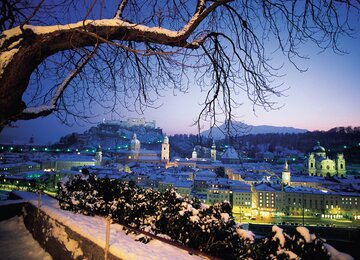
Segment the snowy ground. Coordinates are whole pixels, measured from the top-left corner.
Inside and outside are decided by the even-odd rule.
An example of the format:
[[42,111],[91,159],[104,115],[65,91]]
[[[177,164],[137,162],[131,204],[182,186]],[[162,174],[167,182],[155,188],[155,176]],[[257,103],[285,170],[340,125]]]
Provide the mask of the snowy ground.
[[[131,235],[126,235],[120,224],[111,224],[110,233],[110,253],[122,259],[196,259],[204,259],[198,256],[191,255],[186,251],[156,240],[152,240],[147,244],[135,240],[135,236]],[[57,201],[49,197],[43,195],[41,208],[46,214],[71,228],[72,230],[85,237],[104,248],[105,244],[106,220],[100,217],[90,217],[72,213],[72,212],[61,210],[58,205]],[[67,238],[65,232],[60,228],[54,228],[52,235],[57,237],[64,243],[68,250],[73,251],[76,255],[81,253],[75,251],[80,249],[77,246],[77,242]],[[38,202],[35,193],[19,192],[15,192],[24,199],[36,206]],[[10,203],[10,201],[1,201],[0,205]],[[19,258],[22,259],[31,259],[29,258]],[[17,241],[14,245],[18,245]],[[43,259],[41,258],[33,258],[36,259]]]
[[9,199],[8,198],[9,192],[7,191],[0,190],[0,201],[5,200]]
[[43,250],[37,241],[33,238],[31,234],[26,228],[22,219],[24,218],[16,216],[8,220],[0,222],[0,259],[15,260],[23,259],[32,260],[51,260],[52,258],[48,253]]

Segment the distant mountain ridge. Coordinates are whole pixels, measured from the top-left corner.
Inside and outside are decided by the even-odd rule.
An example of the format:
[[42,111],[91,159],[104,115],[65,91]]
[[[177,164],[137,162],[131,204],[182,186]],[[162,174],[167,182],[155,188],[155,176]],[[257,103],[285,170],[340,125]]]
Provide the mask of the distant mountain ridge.
[[[308,132],[308,129],[293,128],[295,127],[280,126],[262,125],[256,126],[248,125],[244,123],[240,122],[233,122],[233,127],[230,132],[232,136],[240,136],[252,134],[254,135],[259,134],[270,134],[274,133],[279,134],[296,134]],[[220,126],[221,127],[206,130],[200,133],[201,135],[206,137],[210,136],[211,131],[211,137],[215,140],[220,140],[225,138],[225,123]]]

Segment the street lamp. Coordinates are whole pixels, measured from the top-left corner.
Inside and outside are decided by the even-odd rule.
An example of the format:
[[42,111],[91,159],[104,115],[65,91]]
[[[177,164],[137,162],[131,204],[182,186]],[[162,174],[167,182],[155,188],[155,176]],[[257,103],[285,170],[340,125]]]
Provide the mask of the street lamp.
[[302,193],[302,226],[304,226],[304,215],[305,211],[304,213],[305,209],[304,206],[305,208],[304,201],[304,193]]

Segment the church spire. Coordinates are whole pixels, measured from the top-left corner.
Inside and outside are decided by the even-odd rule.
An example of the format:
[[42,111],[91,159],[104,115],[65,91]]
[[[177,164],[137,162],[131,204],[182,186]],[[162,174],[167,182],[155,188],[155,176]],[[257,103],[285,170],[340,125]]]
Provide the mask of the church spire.
[[213,140],[213,141],[210,152],[211,154],[211,159],[212,161],[216,161],[216,147],[214,139]]
[[169,162],[170,148],[169,139],[166,134],[165,134],[162,145],[161,156],[161,160],[167,162]]
[[197,155],[196,148],[195,146],[192,153],[192,159],[197,159]]
[[290,185],[291,184],[290,179],[291,181],[291,176],[288,163],[287,164],[287,160],[285,160],[285,162],[282,174],[282,183],[288,185]]
[[289,170],[289,166],[288,165],[287,160],[285,160],[284,169],[284,171],[288,172]]

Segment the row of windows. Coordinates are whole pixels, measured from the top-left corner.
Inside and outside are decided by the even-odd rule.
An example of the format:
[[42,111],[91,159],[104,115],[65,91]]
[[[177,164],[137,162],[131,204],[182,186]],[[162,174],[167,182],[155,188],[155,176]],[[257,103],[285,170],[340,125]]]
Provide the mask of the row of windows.
[[12,168],[8,168],[6,167],[1,169],[1,171],[5,171],[10,170],[24,168],[31,169],[34,167],[31,165],[29,166],[25,167],[27,166],[23,166]]
[[227,190],[223,191],[215,190],[209,190],[209,193],[220,194],[227,194],[230,192]]
[[251,205],[251,201],[244,201],[234,200],[234,205],[246,205],[250,206]]
[[276,206],[273,204],[268,204],[260,203],[260,205],[258,206],[263,207],[265,206],[267,208],[273,208]]
[[347,202],[347,200],[351,201],[352,199],[356,201],[358,200],[358,198],[354,198],[348,197],[350,198],[345,197],[347,198],[342,198],[342,200],[346,200]]
[[223,198],[228,198],[229,196],[225,194],[226,195],[222,194],[211,194],[207,195],[210,197]]
[[234,195],[234,200],[250,200],[251,198],[251,196],[241,197],[237,197],[239,196],[235,197]]
[[[272,193],[266,192],[265,195],[268,196],[271,194],[271,196],[274,196],[274,193]],[[262,196],[263,194],[263,192],[259,192],[259,195]]]
[[[263,203],[263,200],[261,199],[258,201],[261,203]],[[269,201],[270,200],[266,199],[266,203],[269,203]],[[271,203],[274,203],[274,200],[272,198]]]

